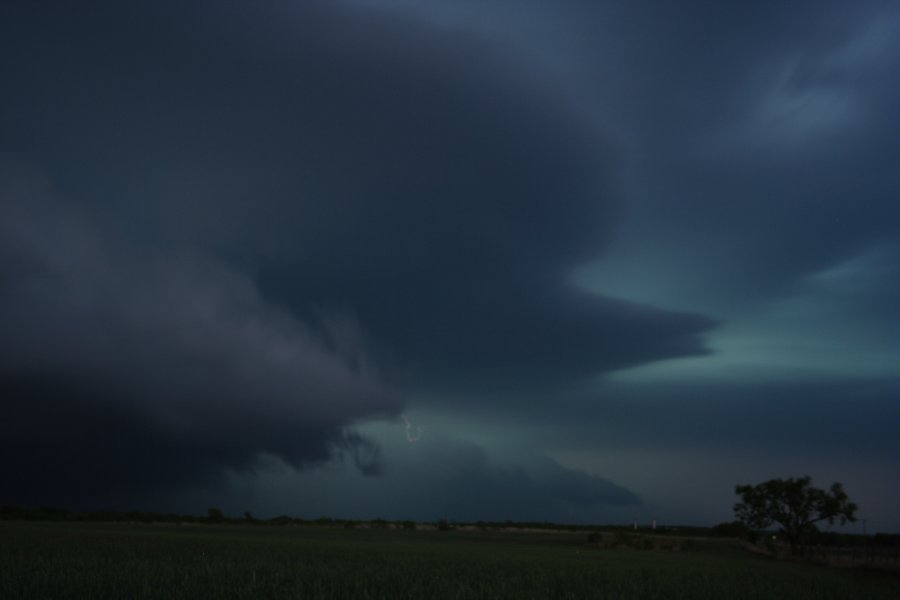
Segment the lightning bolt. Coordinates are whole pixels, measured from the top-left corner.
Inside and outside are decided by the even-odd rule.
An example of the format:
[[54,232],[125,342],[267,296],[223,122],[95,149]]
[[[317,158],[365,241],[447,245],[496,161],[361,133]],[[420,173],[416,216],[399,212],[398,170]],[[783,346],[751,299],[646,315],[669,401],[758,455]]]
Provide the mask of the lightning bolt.
[[402,416],[405,426],[406,438],[409,443],[414,443],[420,440],[422,432],[421,427],[415,427],[415,433],[413,433],[413,427],[409,420],[404,416]]

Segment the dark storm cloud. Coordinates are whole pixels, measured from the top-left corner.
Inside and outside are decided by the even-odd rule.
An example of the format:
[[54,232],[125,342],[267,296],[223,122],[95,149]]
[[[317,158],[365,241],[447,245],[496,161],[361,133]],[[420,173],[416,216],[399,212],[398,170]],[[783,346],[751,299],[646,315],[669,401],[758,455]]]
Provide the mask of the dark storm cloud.
[[259,454],[275,455],[297,468],[346,454],[366,474],[380,473],[379,448],[345,428],[361,420],[396,415],[402,403],[372,379],[364,333],[419,381],[437,376],[472,387],[471,377],[514,385],[704,351],[699,337],[710,321],[575,292],[564,285],[565,270],[601,249],[615,219],[614,157],[599,135],[558,97],[521,73],[504,73],[492,48],[464,36],[435,35],[418,24],[368,15],[363,19],[334,8],[158,3],[127,7],[114,3],[41,5],[15,2],[3,6],[0,59],[8,92],[0,100],[5,163],[1,265],[3,310],[2,387],[4,406],[18,418],[5,422],[3,475],[18,502],[121,503],[151,490],[218,482],[223,470],[251,471]]
[[[554,460],[528,452],[520,452],[512,456],[498,455],[480,444],[429,434],[413,445],[400,437],[380,438],[384,442],[385,469],[377,481],[346,473],[344,469],[309,471],[290,478],[281,478],[275,470],[263,476],[260,483],[265,500],[260,510],[272,514],[290,513],[313,517],[323,514],[353,518],[413,519],[423,521],[444,519],[472,521],[483,520],[506,520],[572,522],[597,522],[619,508],[641,506],[641,499],[633,492],[604,478],[564,467]],[[234,511],[240,509],[239,500],[235,500]],[[359,496],[365,496],[367,502],[359,503]]]
[[158,13],[107,8],[99,21],[78,11],[44,11],[38,20],[27,14],[10,34],[8,56],[32,55],[30,70],[6,65],[20,94],[6,100],[9,146],[20,155],[39,157],[73,194],[129,234],[148,243],[201,244],[256,274],[264,293],[304,317],[334,306],[357,316],[363,328],[417,380],[491,381],[493,386],[590,374],[656,359],[704,352],[701,336],[713,324],[707,319],[584,294],[564,285],[567,269],[601,251],[616,219],[615,157],[597,130],[563,99],[485,44],[467,36],[436,33],[413,22],[310,6],[226,9],[202,5],[210,13],[178,8],[172,26]]
[[416,466],[404,475],[413,485],[410,493],[426,494],[431,500],[420,504],[433,506],[439,505],[465,519],[481,518],[478,513],[493,515],[507,514],[512,518],[536,518],[543,513],[560,516],[567,507],[615,506],[639,504],[640,500],[634,493],[605,479],[576,470],[564,468],[553,460],[541,456],[518,457],[516,463],[508,464],[491,458],[487,450],[476,444],[448,439],[430,439],[415,449]]
[[[483,397],[434,401],[434,410],[453,406],[465,412],[467,424],[480,416],[539,447],[595,449],[604,472],[625,478],[625,470],[612,468],[618,451],[640,457],[628,465],[643,472],[650,490],[658,478],[672,488],[704,477],[664,477],[668,457],[683,455],[721,460],[722,470],[684,498],[694,519],[708,519],[696,497],[739,476],[730,469],[746,468],[755,480],[800,463],[821,474],[844,471],[873,482],[864,506],[882,506],[887,516],[898,486],[889,461],[896,453],[897,348],[896,239],[900,238],[897,157],[900,153],[900,79],[896,76],[900,46],[900,12],[891,2],[783,2],[728,3],[647,1],[606,3],[572,0],[550,3],[507,0],[459,1],[359,0],[353,3],[413,14],[449,30],[475,31],[502,42],[567,92],[570,101],[623,140],[624,210],[590,288],[661,306],[707,311],[732,319],[709,336],[716,352],[703,359],[661,364],[669,382],[644,370],[601,387],[596,395],[577,401],[563,391]],[[659,493],[663,503],[672,503],[668,490]]]
[[670,271],[689,286],[696,285],[695,296],[704,306],[718,299],[724,308],[781,294],[799,278],[866,250],[871,244],[900,235],[896,193],[900,177],[892,165],[900,150],[900,121],[894,108],[900,97],[900,86],[894,76],[899,50],[900,12],[882,2],[846,3],[799,2],[788,5],[772,2],[742,6],[694,4],[646,13],[637,21],[648,30],[646,36],[625,36],[629,43],[650,38],[647,44],[628,53],[632,68],[631,91],[609,102],[629,101],[622,109],[638,147],[642,206],[636,207],[629,239],[636,247],[644,240],[653,240],[657,251],[644,265],[629,264],[654,276]]
[[622,162],[631,174],[625,218],[594,288],[657,304],[725,313],[784,293],[796,279],[866,250],[871,243],[900,235],[896,190],[900,182],[894,159],[900,152],[900,119],[895,108],[900,99],[900,81],[895,75],[900,46],[900,12],[895,5],[876,0],[860,2],[776,2],[730,3],[645,1],[608,3],[568,0],[551,3],[498,0],[483,2],[408,2],[404,0],[354,0],[360,3],[411,12],[446,27],[476,30],[504,40],[569,90],[574,101],[627,142],[628,154]]
[[[527,402],[517,416],[497,420],[526,429],[536,445],[568,450],[591,450],[599,453],[630,452],[664,453],[674,451],[745,457],[755,452],[765,456],[816,458],[824,463],[839,461],[877,462],[900,451],[900,442],[893,433],[900,419],[900,382],[895,378],[811,378],[798,375],[780,380],[702,382],[690,380],[636,384],[632,382],[607,382],[591,395],[556,395],[552,403],[538,399]],[[536,422],[543,424],[535,430],[531,424]]]
[[352,325],[334,320],[313,331],[288,313],[264,301],[247,278],[220,262],[184,253],[148,252],[110,240],[89,217],[54,198],[38,175],[24,176],[22,164],[4,165],[0,207],[0,330],[0,392],[7,417],[0,428],[0,477],[4,482],[4,500],[94,506],[107,502],[128,502],[146,491],[218,483],[224,468],[251,472],[260,453],[271,454],[298,468],[347,454],[366,474],[378,473],[378,448],[346,427],[362,419],[395,415],[403,405],[399,396],[378,384],[360,341],[354,342]]
[[[629,491],[552,463],[504,468],[479,447],[437,443],[408,464],[348,427],[372,419],[396,417],[403,404],[377,377],[376,363],[415,393],[415,402],[493,437],[496,449],[524,440],[537,451],[573,448],[642,456],[614,476],[633,488],[632,465],[651,483],[668,455],[746,453],[762,473],[774,456],[815,455],[823,471],[840,455],[861,467],[896,454],[896,282],[900,137],[900,11],[887,2],[671,2],[348,0],[325,3],[117,2],[8,2],[0,3],[0,155],[3,159],[0,239],[0,403],[13,418],[0,425],[5,480],[20,497],[91,502],[237,479],[260,467],[257,457],[271,455],[298,468],[343,456],[370,477],[346,502],[381,493],[385,506],[432,507],[442,497],[478,512],[471,488],[512,517],[560,511],[593,497],[612,505],[636,500]],[[580,279],[593,293],[568,285],[574,267],[597,258],[601,269]],[[580,376],[607,376],[588,397]],[[718,327],[702,311],[728,319]]]

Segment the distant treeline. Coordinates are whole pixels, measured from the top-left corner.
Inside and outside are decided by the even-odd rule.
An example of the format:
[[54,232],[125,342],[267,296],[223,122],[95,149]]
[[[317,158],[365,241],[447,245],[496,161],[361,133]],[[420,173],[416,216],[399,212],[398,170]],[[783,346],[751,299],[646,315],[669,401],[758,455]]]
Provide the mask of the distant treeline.
[[[292,525],[322,527],[404,529],[433,529],[448,531],[462,528],[488,530],[534,530],[584,532],[629,532],[634,530],[634,525],[590,525],[562,524],[544,521],[491,521],[457,522],[444,519],[434,522],[418,522],[410,520],[391,521],[383,519],[361,520],[327,518],[306,519],[284,515],[266,519],[255,518],[248,510],[240,517],[228,517],[219,508],[210,508],[205,516],[139,511],[112,511],[108,510],[78,511],[49,507],[26,507],[3,505],[0,509],[0,520],[96,522],[209,524],[249,524],[263,526],[277,526]],[[641,531],[652,535],[740,538],[756,541],[762,536],[774,533],[752,531],[739,522],[719,524],[713,527],[675,526],[640,527]],[[847,547],[864,545],[900,549],[900,534],[877,534],[868,536],[830,532],[815,532],[810,539],[810,545]]]
[[[325,527],[359,527],[405,529],[432,528],[443,530],[451,530],[464,527],[486,529],[533,529],[567,531],[593,531],[599,526],[559,524],[549,522],[497,521],[459,522],[444,519],[434,522],[418,522],[410,520],[391,521],[379,518],[368,520],[340,519],[325,517],[308,519],[283,515],[265,519],[256,518],[249,511],[238,517],[229,517],[219,508],[210,508],[205,516],[141,511],[114,511],[108,510],[80,511],[51,507],[26,507],[5,505],[0,507],[0,520],[104,522],[175,523],[222,524],[286,525],[320,526]],[[617,529],[613,526],[602,529]]]

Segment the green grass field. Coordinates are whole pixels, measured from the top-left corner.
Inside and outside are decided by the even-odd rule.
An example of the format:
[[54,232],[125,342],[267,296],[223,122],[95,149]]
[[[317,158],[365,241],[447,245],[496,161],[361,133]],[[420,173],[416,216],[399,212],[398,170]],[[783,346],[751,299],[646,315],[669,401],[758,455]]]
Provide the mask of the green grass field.
[[745,599],[900,599],[900,579],[895,575],[836,569],[765,559],[746,553],[732,541],[688,541],[682,551],[602,549],[585,545],[585,534],[340,529],[225,525],[156,525],[0,522],[0,599],[247,598],[302,598],[391,599],[474,598]]

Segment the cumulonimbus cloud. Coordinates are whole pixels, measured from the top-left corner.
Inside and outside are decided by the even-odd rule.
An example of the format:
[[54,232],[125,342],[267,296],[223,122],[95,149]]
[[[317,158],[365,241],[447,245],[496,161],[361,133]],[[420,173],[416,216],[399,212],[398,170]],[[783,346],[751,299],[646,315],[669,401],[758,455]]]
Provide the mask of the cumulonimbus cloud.
[[354,330],[333,320],[324,327],[311,327],[261,297],[251,280],[216,259],[192,254],[148,251],[122,244],[88,217],[51,196],[50,186],[37,177],[22,177],[6,167],[0,198],[0,309],[0,386],[7,418],[2,425],[2,475],[7,489],[29,501],[100,501],[110,490],[125,493],[149,486],[184,484],[213,477],[224,467],[252,470],[257,453],[275,454],[297,468],[347,453],[367,473],[378,472],[378,447],[346,428],[361,420],[396,415],[402,407],[401,396],[380,384],[363,347],[345,332]]
[[401,398],[372,380],[369,356],[347,341],[345,323],[309,328],[322,311],[348,314],[418,382],[500,387],[556,383],[659,359],[706,352],[702,335],[715,324],[709,319],[589,294],[567,285],[568,270],[603,250],[617,224],[616,153],[598,129],[561,95],[501,58],[480,40],[385,16],[302,2],[285,12],[244,5],[151,3],[131,7],[96,1],[87,12],[61,2],[44,11],[16,2],[0,25],[0,60],[29,55],[30,70],[3,62],[13,93],[1,96],[3,151],[38,164],[61,191],[56,201],[24,184],[7,185],[0,271],[3,278],[5,399],[27,426],[5,438],[12,472],[27,490],[42,469],[57,487],[80,488],[65,473],[91,473],[97,490],[189,481],[226,467],[249,468],[256,453],[275,454],[300,467],[343,451],[368,472],[377,471],[377,452],[344,429],[357,420],[400,414]]

